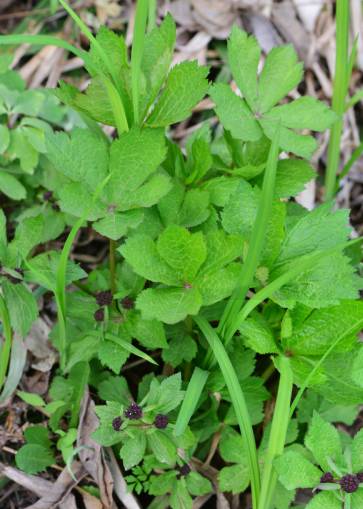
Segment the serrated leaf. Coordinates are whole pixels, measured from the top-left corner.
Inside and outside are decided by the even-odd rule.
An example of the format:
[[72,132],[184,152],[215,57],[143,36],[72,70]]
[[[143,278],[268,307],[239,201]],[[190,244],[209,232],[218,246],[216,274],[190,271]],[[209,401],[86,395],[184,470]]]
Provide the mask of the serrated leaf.
[[27,287],[22,284],[13,284],[8,281],[3,281],[2,288],[9,312],[11,325],[14,330],[24,338],[29,331],[31,326],[38,316],[38,309],[37,302],[33,294],[29,291]]
[[234,463],[240,463],[246,466],[247,459],[245,455],[245,447],[241,435],[231,427],[228,426],[223,429],[219,446],[219,451],[224,461]]
[[321,471],[311,463],[303,456],[299,453],[291,450],[286,452],[281,456],[275,459],[274,466],[278,474],[279,480],[286,489],[290,490],[298,488],[311,488],[315,487],[320,483]]
[[129,229],[136,228],[140,224],[144,217],[141,209],[135,209],[122,213],[112,212],[92,225],[93,229],[99,233],[113,240],[118,240],[127,233]]
[[144,346],[149,349],[166,348],[168,347],[165,334],[164,328],[162,323],[156,320],[143,320],[137,312],[128,316],[128,320],[125,324],[126,329],[130,335],[135,338]]
[[20,448],[15,457],[16,464],[20,469],[29,474],[35,474],[44,470],[55,462],[55,459],[51,451],[47,448],[39,444],[27,444]]
[[162,431],[157,430],[152,433],[148,435],[148,444],[156,458],[156,459],[162,463],[165,463],[169,465],[174,465],[177,455],[176,447],[172,441],[167,434]]
[[2,154],[5,152],[9,145],[10,141],[10,133],[8,127],[5,125],[0,125],[0,154]]
[[231,133],[233,137],[245,141],[257,141],[262,135],[262,131],[256,119],[244,100],[237,96],[227,84],[217,84],[212,87],[209,93],[215,105],[214,109],[224,128]]
[[169,503],[172,509],[192,509],[193,501],[187,489],[185,482],[183,481],[176,482],[174,486],[175,486],[171,494]]
[[258,89],[259,97],[259,109],[260,113],[264,113],[268,111],[294,88],[298,85],[302,78],[303,68],[302,63],[298,62],[296,53],[292,45],[287,45],[274,48],[267,55],[263,69],[260,76]]
[[353,439],[351,446],[352,468],[353,472],[358,473],[363,470],[363,429],[360,429],[356,434]]
[[355,335],[363,328],[363,302],[357,301],[346,301],[335,307],[314,310],[300,326],[294,329],[292,335],[286,342],[287,348],[295,354],[302,355],[323,355],[327,350],[340,336],[343,339],[345,331],[349,331],[348,338],[342,340],[335,350],[337,352],[351,348],[349,347],[356,342]]
[[218,481],[219,487],[222,492],[231,492],[235,494],[245,491],[248,486],[250,481],[250,477],[248,467],[242,464],[236,464],[236,465],[224,467],[221,469],[218,475]]
[[268,118],[280,121],[283,126],[293,129],[309,129],[315,131],[323,131],[330,127],[337,117],[335,113],[322,102],[312,97],[306,96],[305,97],[301,97],[287,104],[273,108],[266,117]]
[[238,87],[245,98],[250,107],[254,109],[257,105],[258,94],[257,87],[257,73],[261,50],[255,37],[249,35],[234,25],[228,44],[228,59],[231,70]]
[[186,478],[186,483],[189,493],[195,496],[201,496],[210,493],[212,490],[212,486],[210,481],[197,472],[191,471]]
[[166,150],[163,130],[133,127],[130,131],[122,134],[117,140],[112,143],[110,151],[110,169],[111,177],[105,188],[105,196],[108,195],[108,201],[115,204],[117,207],[119,201],[122,201],[124,194],[133,193],[155,172],[165,157]]
[[47,133],[46,137],[47,157],[58,171],[69,178],[73,181],[80,182],[87,187],[89,191],[93,192],[99,183],[103,181],[107,174],[109,157],[107,143],[105,139],[89,130],[83,129],[74,129],[70,135],[63,132],[51,133]]
[[182,336],[177,338],[173,338],[169,343],[169,347],[167,349],[163,349],[162,353],[162,357],[165,362],[170,364],[174,367],[178,366],[184,361],[190,362],[197,354],[197,347],[196,343],[191,336],[187,335]]
[[189,228],[196,226],[202,223],[207,219],[210,214],[209,205],[209,194],[205,191],[198,189],[191,189],[185,194],[183,203],[179,212],[178,223],[182,226]]
[[317,175],[311,166],[307,162],[303,160],[291,158],[292,159],[285,159],[278,162],[277,167],[275,186],[275,197],[280,198],[286,198],[294,196],[303,190],[305,185]]
[[122,366],[124,365],[130,354],[127,350],[123,348],[119,345],[112,341],[107,341],[105,340],[101,342],[98,352],[98,356],[101,363],[111,369],[115,374],[119,374]]
[[260,314],[257,314],[245,320],[239,329],[241,335],[248,347],[260,354],[274,353],[278,353],[278,350],[273,333],[268,323]]
[[51,445],[51,442],[49,438],[49,433],[46,427],[39,425],[31,426],[26,429],[24,433],[25,438],[28,444],[37,444],[41,445],[46,448],[49,449]]
[[308,432],[305,438],[305,444],[312,453],[317,463],[322,467],[324,471],[329,471],[330,468],[329,459],[340,465],[343,461],[342,454],[342,447],[338,432],[333,425],[324,421],[319,414],[315,412],[312,419]]
[[208,82],[206,78],[208,71],[207,67],[198,66],[197,61],[186,61],[174,66],[170,72],[164,89],[151,114],[147,120],[147,124],[153,127],[164,127],[181,121],[188,117],[192,109],[204,96],[208,87]]
[[203,275],[197,277],[195,284],[201,294],[203,301],[203,305],[208,306],[220,301],[230,296],[235,288],[241,273],[242,265],[238,263],[232,263],[226,267],[223,267],[213,272],[209,271]]
[[[0,191],[7,196],[13,200],[23,200],[26,196],[26,191],[25,187],[21,184],[17,178],[10,174],[2,170],[0,172]],[[0,135],[1,137],[1,132]]]
[[180,372],[164,379],[160,384],[158,382],[151,386],[148,398],[148,405],[155,406],[158,412],[166,414],[168,413],[178,406],[184,397],[184,393],[181,389],[181,377]]
[[105,380],[101,381],[98,386],[98,393],[99,397],[106,401],[114,401],[119,403],[125,406],[127,406],[131,400],[131,396],[126,379],[123,377],[114,376],[110,376]]
[[157,250],[162,259],[172,268],[178,280],[187,283],[193,282],[200,267],[206,259],[207,253],[206,245],[203,234],[200,232],[192,234],[186,229],[178,226],[169,225],[161,234],[157,242]]
[[278,120],[273,117],[271,118],[267,112],[259,121],[265,135],[272,141],[278,126],[279,128],[279,145],[281,149],[287,152],[291,152],[296,155],[303,158],[310,159],[312,155],[317,148],[318,144],[314,137],[307,135],[302,135],[279,124]]
[[305,509],[341,509],[342,505],[342,501],[336,496],[334,492],[325,492],[327,491],[316,494],[306,506]]
[[118,249],[137,274],[141,275],[149,280],[156,282],[161,282],[170,285],[176,285],[179,281],[177,276],[174,271],[161,257],[154,242],[149,236],[140,234],[131,237]]
[[120,450],[120,456],[123,461],[123,463],[125,470],[128,470],[141,462],[144,456],[146,447],[146,437],[145,433],[141,430],[133,430],[133,436],[129,437],[125,439],[122,446]]
[[[360,348],[354,361],[351,375],[354,382],[358,385],[363,388],[363,349],[361,348]],[[361,323],[361,328],[363,328],[362,324]],[[361,319],[362,323],[363,319]]]
[[202,298],[200,292],[195,288],[154,288],[145,290],[141,293],[137,299],[136,306],[142,313],[143,319],[156,319],[168,324],[174,324],[184,319],[189,315],[193,315],[197,314],[202,304]]

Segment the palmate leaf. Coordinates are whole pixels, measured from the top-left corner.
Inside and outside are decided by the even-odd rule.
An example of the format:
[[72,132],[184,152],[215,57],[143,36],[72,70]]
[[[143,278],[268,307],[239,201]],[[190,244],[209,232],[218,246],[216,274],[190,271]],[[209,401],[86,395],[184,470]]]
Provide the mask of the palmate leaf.
[[329,471],[330,467],[329,459],[338,465],[342,465],[344,463],[342,451],[342,446],[337,429],[331,424],[324,421],[317,412],[315,412],[309,427],[307,435],[305,437],[305,445],[312,453],[317,464],[321,466],[324,471]]
[[305,158],[309,158],[316,148],[317,144],[313,137],[299,134],[293,130],[307,129],[321,131],[330,127],[335,120],[336,116],[328,107],[312,98],[301,98],[286,105],[273,107],[293,89],[298,85],[302,78],[303,68],[293,47],[289,45],[273,48],[267,56],[261,74],[257,80],[257,71],[261,52],[256,39],[235,27],[232,32],[228,45],[228,55],[232,74],[244,98],[241,98],[234,94],[228,86],[218,84],[212,88],[210,94],[215,103],[216,112],[226,130],[230,131],[233,137],[245,141],[251,141],[261,139],[263,133],[272,141],[278,127],[280,127],[280,136],[279,145],[283,150],[294,153]]
[[[307,505],[305,509],[341,509],[342,505],[342,502],[337,496],[334,492],[322,492],[315,495]],[[354,507],[351,509],[355,509]]]
[[286,452],[276,459],[274,461],[274,466],[279,476],[279,480],[286,489],[290,490],[298,488],[314,488],[320,483],[321,471],[311,463],[304,456],[297,452],[291,450]]

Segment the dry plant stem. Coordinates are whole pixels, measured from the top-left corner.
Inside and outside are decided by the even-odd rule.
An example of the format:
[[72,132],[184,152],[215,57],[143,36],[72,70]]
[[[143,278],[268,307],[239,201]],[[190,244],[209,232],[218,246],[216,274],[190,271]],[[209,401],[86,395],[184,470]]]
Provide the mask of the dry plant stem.
[[325,200],[329,201],[335,196],[336,180],[339,166],[340,156],[340,146],[343,123],[343,117],[346,106],[345,100],[347,91],[349,70],[348,67],[349,55],[348,51],[349,25],[349,0],[337,0],[336,5],[337,9],[336,14],[336,59],[332,107],[338,118],[331,128],[328,152],[328,160],[325,179]]
[[9,314],[6,304],[2,296],[0,296],[0,317],[2,321],[3,326],[3,330],[4,340],[1,348],[0,355],[0,390],[2,389],[5,379],[8,368],[10,356],[12,341],[12,333]]

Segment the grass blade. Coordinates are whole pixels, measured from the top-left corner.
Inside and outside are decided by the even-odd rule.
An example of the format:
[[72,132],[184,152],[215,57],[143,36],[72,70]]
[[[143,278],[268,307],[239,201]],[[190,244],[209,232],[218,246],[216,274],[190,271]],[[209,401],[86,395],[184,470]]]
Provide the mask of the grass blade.
[[196,367],[189,382],[185,396],[177,418],[174,433],[175,436],[181,436],[184,432],[198,404],[201,395],[208,378],[209,372],[199,369],[201,368]]
[[268,222],[270,217],[272,206],[275,184],[277,164],[279,152],[279,137],[280,128],[278,127],[275,133],[270,149],[265,172],[261,196],[249,246],[247,257],[242,269],[242,273],[241,278],[227,304],[221,319],[218,330],[225,342],[231,339],[225,334],[229,326],[235,319],[245,299],[248,290],[251,284],[260,259],[265,237]]
[[332,108],[338,117],[331,129],[328,150],[328,159],[325,178],[325,200],[328,201],[334,197],[335,192],[336,180],[340,159],[340,144],[343,125],[343,116],[345,111],[347,87],[350,79],[349,74],[350,70],[349,61],[349,52],[348,48],[349,36],[349,0],[338,0],[336,4],[336,54],[335,75],[334,79]]
[[110,333],[106,333],[105,335],[106,339],[107,339],[117,344],[132,354],[133,354],[143,359],[152,364],[157,365],[159,364],[151,357],[147,354],[130,343],[115,335]]
[[192,318],[203,333],[219,365],[231,398],[232,404],[237,418],[241,433],[245,441],[251,478],[251,482],[253,509],[257,509],[258,505],[260,489],[260,476],[255,439],[252,425],[244,395],[234,368],[231,362],[223,344],[215,331],[211,326],[206,319],[200,316],[197,316]]
[[146,26],[148,14],[148,0],[138,0],[136,10],[131,59],[131,69],[132,91],[132,95],[134,118],[134,123],[139,124],[141,120],[139,117],[139,106],[140,86],[141,64],[143,53],[145,37]]
[[3,387],[5,379],[9,364],[12,342],[12,331],[10,321],[9,313],[5,301],[1,295],[0,297],[0,317],[2,321],[3,326],[3,330],[4,340],[1,347],[0,356],[0,390]]
[[280,378],[279,385],[272,423],[267,452],[265,458],[259,504],[257,509],[270,509],[272,497],[274,493],[277,479],[277,475],[273,467],[273,462],[275,458],[283,452],[285,443],[288,426],[290,418],[289,411],[293,386],[293,374],[288,357],[281,356],[277,360],[280,373]]
[[22,377],[24,367],[26,362],[27,356],[27,351],[22,340],[19,336],[15,335],[12,342],[11,355],[10,360],[10,364],[6,380],[2,391],[0,395],[0,404],[5,404],[15,391]]

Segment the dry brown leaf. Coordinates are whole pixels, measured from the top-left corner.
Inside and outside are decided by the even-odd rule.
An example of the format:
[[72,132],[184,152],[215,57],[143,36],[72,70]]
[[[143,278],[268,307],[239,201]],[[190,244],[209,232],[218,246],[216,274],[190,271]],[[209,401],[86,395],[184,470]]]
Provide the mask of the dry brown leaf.
[[28,350],[32,353],[35,358],[35,362],[32,362],[31,367],[39,371],[48,372],[57,360],[57,352],[52,348],[48,338],[49,338],[50,328],[46,321],[40,317],[33,324],[28,335],[25,339],[25,344]]
[[46,496],[52,488],[52,483],[40,477],[33,475],[26,474],[23,472],[13,467],[0,463],[0,475],[4,476],[40,497]]
[[127,485],[120,470],[119,466],[117,462],[114,454],[111,448],[107,448],[107,462],[113,478],[114,482],[114,489],[117,496],[126,508],[127,509],[141,509],[136,499],[133,494],[127,491]]
[[77,441],[77,447],[81,448],[79,452],[79,458],[85,469],[96,482],[100,490],[100,495],[101,501],[105,509],[111,508],[113,503],[112,495],[113,491],[113,480],[109,469],[105,461],[103,451],[100,445],[91,438],[91,434],[97,429],[99,422],[94,410],[95,404],[86,390],[82,403],[80,414],[80,418]]

